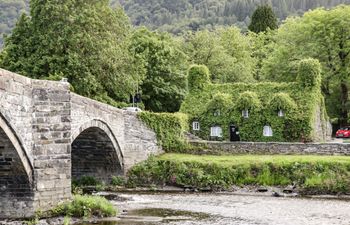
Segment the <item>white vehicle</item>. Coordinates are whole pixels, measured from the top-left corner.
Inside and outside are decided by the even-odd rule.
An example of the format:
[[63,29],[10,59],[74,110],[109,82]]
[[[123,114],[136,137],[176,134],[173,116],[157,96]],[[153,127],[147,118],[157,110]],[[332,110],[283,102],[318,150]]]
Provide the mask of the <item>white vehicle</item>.
[[142,110],[140,108],[136,107],[126,107],[122,109],[128,111],[133,112],[142,112]]

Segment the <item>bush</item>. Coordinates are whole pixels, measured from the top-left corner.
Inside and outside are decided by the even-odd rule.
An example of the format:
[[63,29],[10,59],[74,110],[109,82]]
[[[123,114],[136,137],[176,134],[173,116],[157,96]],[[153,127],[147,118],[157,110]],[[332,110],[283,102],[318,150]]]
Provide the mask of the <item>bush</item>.
[[102,197],[98,196],[90,196],[76,195],[73,197],[73,201],[64,203],[59,205],[51,211],[53,216],[61,216],[84,217],[90,217],[94,216],[101,217],[106,217],[115,216],[117,213],[117,211],[112,204],[106,199]]
[[72,181],[73,185],[73,186],[77,187],[82,186],[97,186],[102,185],[102,182],[98,181],[95,177],[87,176],[83,176],[80,178]]
[[117,176],[113,176],[111,181],[111,185],[117,186],[121,186],[125,185],[126,182],[124,177]]
[[163,185],[167,184],[171,185],[190,186],[197,188],[227,189],[234,185],[259,185],[278,186],[297,185],[299,189],[308,193],[321,194],[346,193],[350,192],[350,157],[312,156],[285,156],[277,155],[273,156],[259,155],[221,156],[202,156],[183,154],[166,154],[156,158],[153,158],[134,167],[128,173],[129,182],[139,186]]

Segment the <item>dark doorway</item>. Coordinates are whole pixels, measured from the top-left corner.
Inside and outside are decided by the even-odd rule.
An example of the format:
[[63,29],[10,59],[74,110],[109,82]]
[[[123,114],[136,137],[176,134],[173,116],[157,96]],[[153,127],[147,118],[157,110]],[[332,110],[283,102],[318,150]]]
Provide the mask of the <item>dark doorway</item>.
[[230,141],[232,142],[236,142],[240,141],[240,139],[239,128],[235,125],[230,125]]

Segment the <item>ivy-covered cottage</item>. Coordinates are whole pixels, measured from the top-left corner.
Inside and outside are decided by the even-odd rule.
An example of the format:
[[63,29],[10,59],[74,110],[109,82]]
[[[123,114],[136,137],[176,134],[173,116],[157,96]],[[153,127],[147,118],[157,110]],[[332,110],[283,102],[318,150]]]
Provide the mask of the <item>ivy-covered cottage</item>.
[[321,93],[321,82],[320,65],[317,60],[311,59],[301,60],[299,65],[297,81],[289,83],[275,83],[267,82],[247,84],[243,83],[223,84],[214,84],[210,82],[209,73],[208,69],[204,66],[192,66],[189,71],[188,79],[189,93],[181,107],[180,111],[189,115],[191,132],[196,135],[204,139],[210,140],[251,141],[276,141],[280,142],[305,141],[325,141],[331,136],[331,126],[329,122],[325,107],[324,98]]

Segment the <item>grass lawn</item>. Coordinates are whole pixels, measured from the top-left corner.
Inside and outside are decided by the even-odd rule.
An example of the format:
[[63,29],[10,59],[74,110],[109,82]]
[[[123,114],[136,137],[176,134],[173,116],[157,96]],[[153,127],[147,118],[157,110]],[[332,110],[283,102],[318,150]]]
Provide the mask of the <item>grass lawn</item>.
[[263,164],[272,163],[277,165],[284,164],[288,164],[297,162],[304,163],[335,163],[346,164],[350,165],[350,156],[326,156],[304,155],[225,155],[221,156],[205,155],[176,154],[175,154],[170,153],[168,154],[164,154],[157,158],[159,160],[167,160],[179,162],[187,162],[210,163],[214,163],[219,164],[223,166],[229,166],[247,164]]
[[285,155],[227,155],[223,156],[203,155],[177,154],[168,153],[151,159],[134,167],[129,173],[129,182],[136,186],[159,185],[182,185],[197,187],[197,188],[210,187],[214,189],[228,189],[233,185],[256,185],[279,186],[295,185],[302,191],[313,193],[325,193],[329,194],[338,193],[346,193],[350,192],[350,157],[344,156]]

